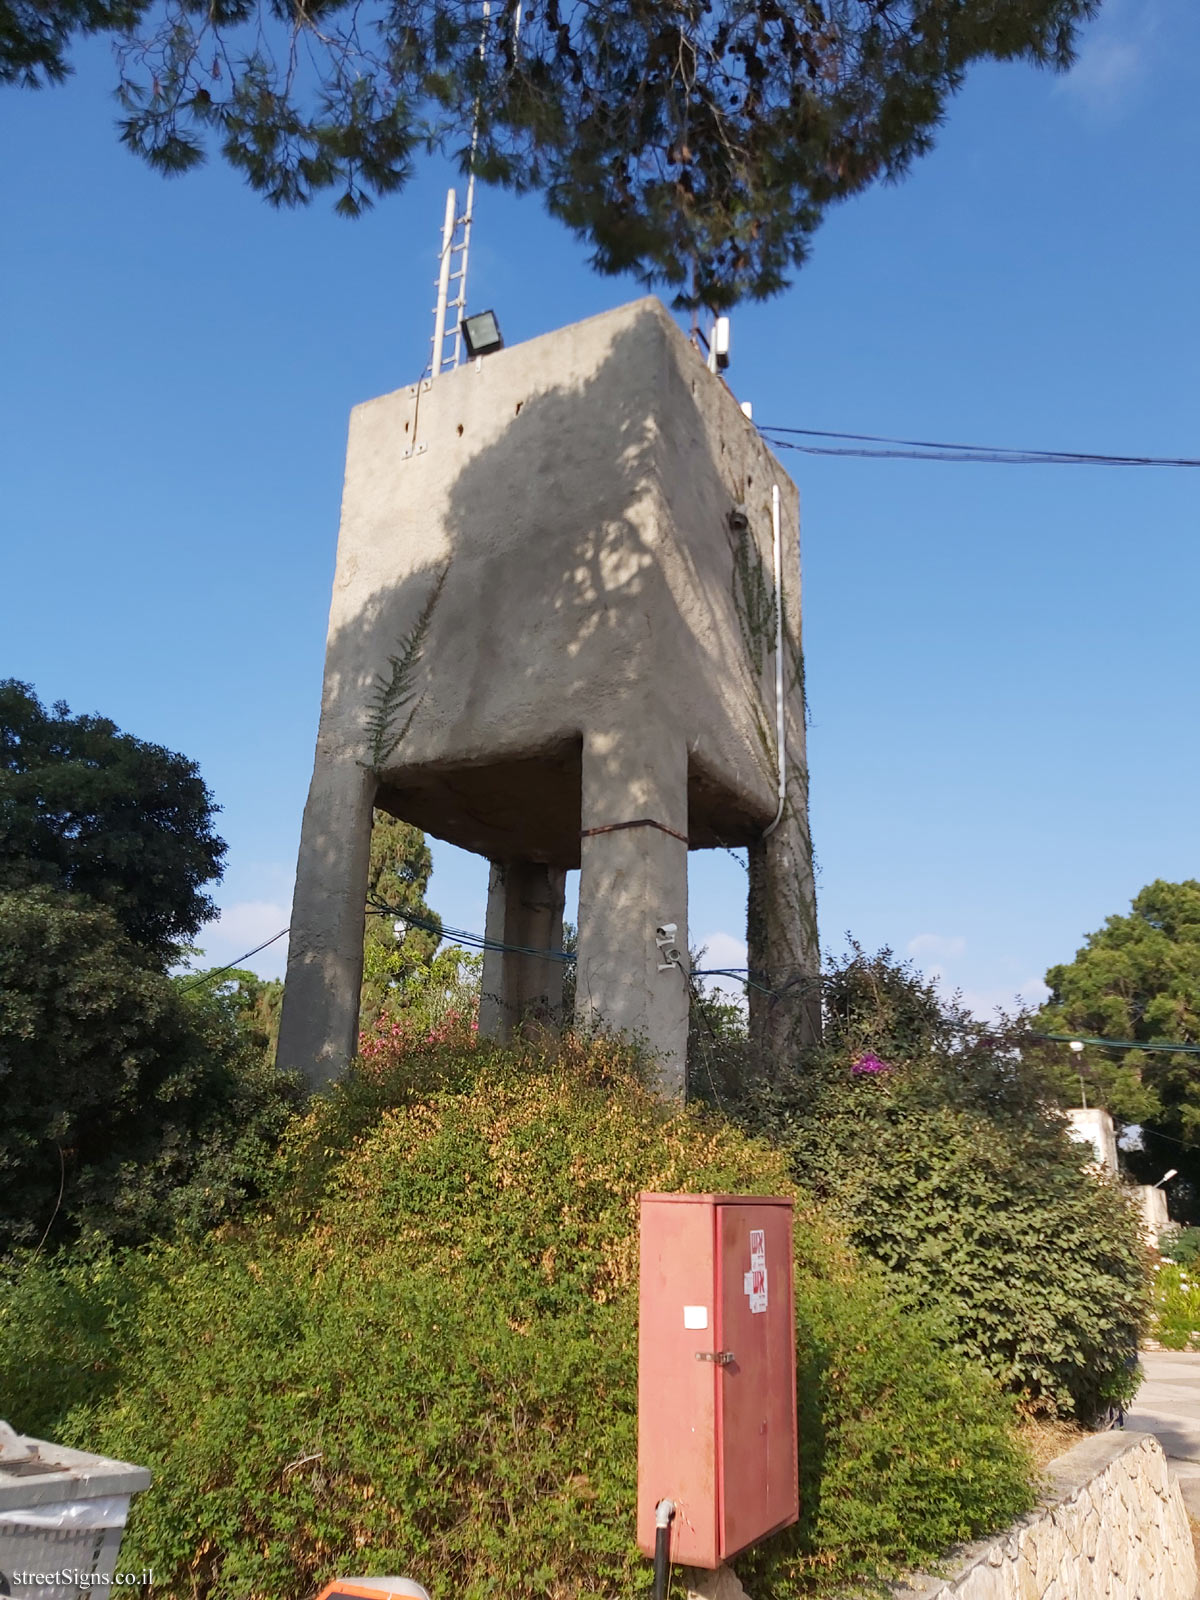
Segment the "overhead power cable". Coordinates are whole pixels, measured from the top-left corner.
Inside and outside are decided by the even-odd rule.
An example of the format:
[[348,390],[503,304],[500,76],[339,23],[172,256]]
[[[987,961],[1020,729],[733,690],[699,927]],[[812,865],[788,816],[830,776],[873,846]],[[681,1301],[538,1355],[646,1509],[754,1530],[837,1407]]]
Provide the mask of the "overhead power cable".
[[576,960],[574,952],[527,947],[490,939],[486,936],[448,926],[437,921],[372,898],[368,905],[368,915],[387,916],[444,937],[457,943],[480,949],[521,954],[539,958],[568,962]]
[[[368,905],[368,915],[388,916],[457,943],[480,949],[507,952],[568,963],[577,960],[575,952],[536,948],[489,939],[484,935],[453,927],[373,898]],[[1105,1049],[1200,1055],[1200,1042],[1182,1041],[1142,1041],[1111,1039],[1095,1036],[1030,1031],[1025,1037],[1047,1042],[1078,1043]],[[796,985],[790,984],[780,991],[757,980],[768,975],[749,968],[722,968],[718,969],[696,969],[685,973],[689,980],[702,977],[727,977],[778,1000],[798,991]],[[290,928],[285,928],[225,966],[210,971],[181,986],[180,993],[186,993],[212,983],[288,934]],[[816,976],[798,986],[803,991],[822,987],[825,979]],[[989,1027],[985,1021],[963,1024],[966,1029]]]
[[1134,1050],[1169,1053],[1200,1054],[1200,1043],[1171,1041],[1138,1041],[1111,1039],[1075,1034],[1034,1033],[1031,1037],[1052,1042],[1079,1043],[1109,1049]]
[[[888,459],[928,460],[990,464],[1200,468],[1200,458],[1184,458],[1028,449],[922,440],[761,424],[758,430],[771,446],[816,455]],[[796,438],[826,441],[851,441],[847,443],[799,443]]]
[[239,968],[244,961],[264,950],[288,934],[291,928],[285,927],[270,938],[227,965],[205,973],[192,981],[181,985],[179,993],[186,993],[214,982],[220,977]]

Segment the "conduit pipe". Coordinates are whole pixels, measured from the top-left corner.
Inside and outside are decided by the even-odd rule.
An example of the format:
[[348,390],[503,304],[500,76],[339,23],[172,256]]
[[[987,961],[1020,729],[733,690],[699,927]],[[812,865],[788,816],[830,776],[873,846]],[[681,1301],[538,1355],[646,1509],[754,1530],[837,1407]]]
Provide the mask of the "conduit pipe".
[[442,370],[445,329],[447,315],[453,238],[455,229],[457,200],[455,189],[450,189],[447,195],[442,237],[431,367],[432,376],[436,378]]
[[782,819],[786,795],[786,761],[784,683],[782,565],[781,532],[781,498],[778,484],[773,484],[772,489],[773,564],[776,623],[775,657],[777,750],[778,754],[778,801],[776,814],[762,835],[764,839],[771,835]]
[[657,1504],[655,1517],[654,1600],[666,1600],[669,1584],[670,1562],[670,1542],[671,1524],[677,1508],[671,1499],[663,1499]]

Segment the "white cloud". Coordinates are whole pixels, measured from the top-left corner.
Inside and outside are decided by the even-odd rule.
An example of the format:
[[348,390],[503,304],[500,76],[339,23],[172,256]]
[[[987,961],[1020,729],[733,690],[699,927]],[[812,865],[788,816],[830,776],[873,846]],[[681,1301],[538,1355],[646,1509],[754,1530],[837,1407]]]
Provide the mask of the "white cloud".
[[1060,90],[1092,113],[1111,115],[1123,109],[1143,87],[1158,63],[1165,11],[1178,0],[1110,0],[1099,21],[1084,31],[1074,67],[1059,81]]
[[1063,89],[1081,99],[1093,110],[1111,110],[1117,108],[1137,86],[1147,71],[1147,52],[1143,44],[1131,39],[1096,37],[1080,54],[1076,63],[1063,81]]
[[[716,931],[704,935],[697,943],[703,952],[699,965],[700,969],[727,968],[731,969],[746,968],[748,959],[747,946],[744,940],[724,931]],[[744,1000],[744,989],[740,980],[732,977],[718,977],[698,980],[710,994],[719,991],[723,998],[740,1002]]]
[[1050,991],[1039,977],[1033,976],[1026,979],[1013,989],[963,990],[961,997],[962,1002],[975,1017],[987,1021],[993,1020],[998,1009],[1010,1013],[1017,1005],[1040,1006],[1049,996]]
[[243,963],[237,958],[288,927],[290,907],[281,901],[270,899],[236,901],[221,909],[217,918],[205,926],[196,939],[204,954],[196,964],[207,967],[238,963],[266,978],[283,977],[288,944],[286,935]]
[[947,998],[958,990],[960,1000],[973,1015],[983,1020],[992,1020],[997,1010],[1010,1012],[1021,1004],[1039,1006],[1048,996],[1049,990],[1039,977],[1033,976],[1007,988],[961,986],[955,977],[955,964],[967,951],[967,940],[963,937],[923,932],[911,939],[906,946],[906,953],[914,959],[926,978],[936,984]]
[[965,938],[958,936],[946,936],[934,933],[924,933],[916,936],[907,943],[906,952],[920,963],[927,960],[950,961],[964,954],[967,947]]

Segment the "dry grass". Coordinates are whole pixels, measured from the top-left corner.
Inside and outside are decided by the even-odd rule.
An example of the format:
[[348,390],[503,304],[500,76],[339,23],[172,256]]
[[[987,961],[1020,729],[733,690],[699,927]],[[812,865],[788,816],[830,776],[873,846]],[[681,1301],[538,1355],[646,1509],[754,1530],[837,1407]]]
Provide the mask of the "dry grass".
[[1089,1434],[1089,1430],[1074,1422],[1026,1419],[1019,1425],[1019,1436],[1031,1453],[1036,1469],[1040,1474],[1050,1462],[1070,1449]]

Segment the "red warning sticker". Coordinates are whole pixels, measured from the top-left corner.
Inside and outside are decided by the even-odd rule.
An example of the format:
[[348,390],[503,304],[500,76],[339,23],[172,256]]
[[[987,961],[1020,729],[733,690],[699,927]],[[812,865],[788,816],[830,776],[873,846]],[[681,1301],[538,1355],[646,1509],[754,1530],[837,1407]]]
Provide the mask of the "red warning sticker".
[[753,1228],[750,1232],[750,1270],[744,1274],[744,1291],[748,1298],[750,1313],[765,1313],[768,1307],[768,1284],[765,1249],[765,1231]]

